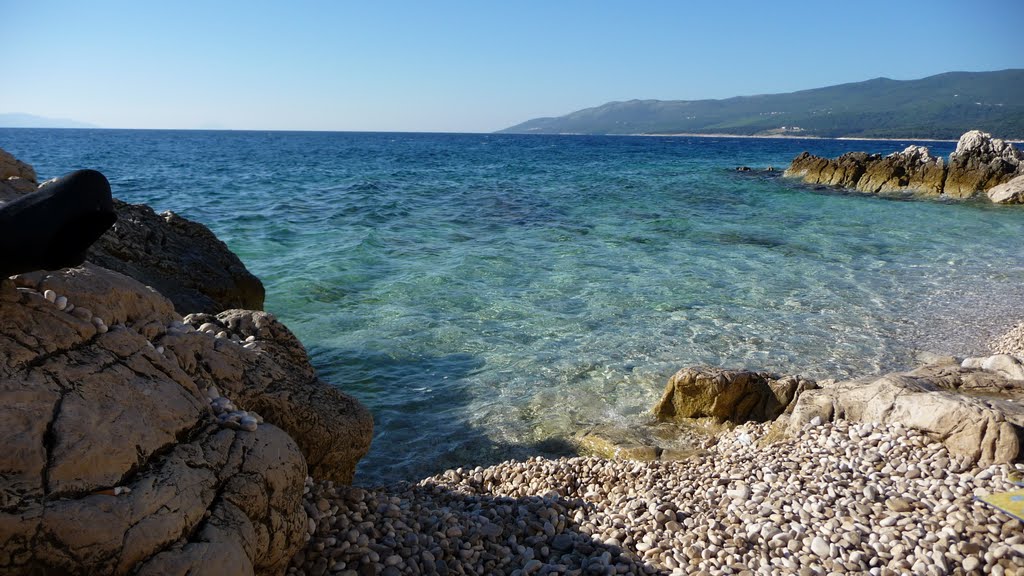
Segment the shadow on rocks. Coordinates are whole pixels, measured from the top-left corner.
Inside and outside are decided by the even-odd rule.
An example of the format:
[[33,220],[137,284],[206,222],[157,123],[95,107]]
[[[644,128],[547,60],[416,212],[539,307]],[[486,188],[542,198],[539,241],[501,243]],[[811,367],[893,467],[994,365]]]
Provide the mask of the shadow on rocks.
[[561,457],[577,455],[576,445],[566,440],[551,438],[525,443],[513,443],[498,441],[474,423],[481,402],[479,385],[472,380],[485,364],[483,357],[470,354],[413,355],[390,350],[343,349],[312,345],[309,352],[313,363],[325,380],[337,383],[371,410],[374,418],[374,436],[369,452],[359,463],[355,480],[356,485],[375,485],[422,478],[462,466],[488,466],[512,459],[525,459],[532,456]]
[[[651,550],[655,543],[635,542],[627,515],[608,515],[597,502],[588,500],[587,486],[571,476],[564,462],[536,458],[525,462],[510,462],[490,468],[456,469],[415,484],[402,483],[371,489],[320,483],[308,485],[305,503],[313,536],[305,549],[294,558],[288,574],[343,574],[347,576],[422,574],[663,574],[667,572],[639,558],[635,550]],[[664,505],[663,522],[677,520],[671,505]],[[637,497],[646,512],[648,503]]]

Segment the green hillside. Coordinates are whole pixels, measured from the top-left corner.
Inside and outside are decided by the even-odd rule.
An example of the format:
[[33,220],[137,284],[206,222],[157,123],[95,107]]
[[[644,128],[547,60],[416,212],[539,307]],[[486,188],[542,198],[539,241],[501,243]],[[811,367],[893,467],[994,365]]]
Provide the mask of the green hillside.
[[950,72],[918,80],[900,81],[884,78],[782,94],[743,96],[720,100],[677,101],[637,100],[613,102],[554,118],[537,118],[500,131],[504,133],[647,134],[693,133],[702,134],[769,135],[782,134],[827,137],[931,138],[955,139],[969,129],[981,129],[1003,138],[1024,138],[1024,70],[1015,69],[993,72]]

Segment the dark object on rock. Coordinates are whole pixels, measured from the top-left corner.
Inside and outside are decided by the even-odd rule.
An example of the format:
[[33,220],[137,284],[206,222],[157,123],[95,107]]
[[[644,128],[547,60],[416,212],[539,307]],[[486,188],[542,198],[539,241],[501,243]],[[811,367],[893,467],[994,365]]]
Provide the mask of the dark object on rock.
[[85,259],[87,249],[118,219],[113,206],[109,182],[101,173],[93,170],[80,170],[43,185],[39,190],[0,206],[0,277],[38,270],[54,270],[80,265]]
[[736,171],[741,172],[747,172],[751,171],[751,168],[746,166],[741,166],[736,168]]

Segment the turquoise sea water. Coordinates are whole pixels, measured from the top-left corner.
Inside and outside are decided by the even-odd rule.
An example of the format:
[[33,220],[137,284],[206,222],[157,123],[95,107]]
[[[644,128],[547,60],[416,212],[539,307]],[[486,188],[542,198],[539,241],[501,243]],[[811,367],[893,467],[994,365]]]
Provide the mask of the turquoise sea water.
[[[267,285],[267,307],[303,339],[321,376],[362,400],[374,412],[377,436],[356,480],[366,483],[415,478],[454,466],[558,452],[576,431],[596,423],[642,423],[670,374],[686,365],[707,364],[833,377],[862,376],[910,366],[919,350],[963,354],[981,351],[980,343],[1018,320],[1024,296],[1024,210],[975,202],[904,201],[814,189],[771,174],[735,172],[736,165],[784,167],[802,150],[831,157],[850,150],[890,153],[912,142],[632,137],[0,129],[0,144],[48,178],[84,166],[106,172],[118,197],[201,220],[217,233]],[[927,143],[936,154],[948,155],[954,143]]]

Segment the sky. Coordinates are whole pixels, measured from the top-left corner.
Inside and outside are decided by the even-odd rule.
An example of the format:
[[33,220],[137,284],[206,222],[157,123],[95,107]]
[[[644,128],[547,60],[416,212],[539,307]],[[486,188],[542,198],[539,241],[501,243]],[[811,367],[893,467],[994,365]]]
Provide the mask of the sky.
[[608,0],[454,0],[208,1],[0,0],[0,55],[6,60],[0,111],[70,119],[109,128],[490,132],[541,116],[557,116],[611,101],[635,99],[689,100],[785,92],[883,77],[907,81],[949,71],[982,71],[1024,67],[1024,45],[1018,40],[1024,0],[974,0],[819,2]]

